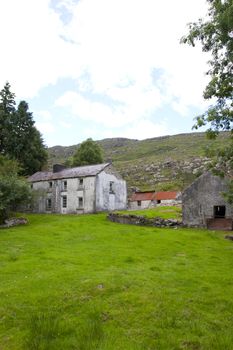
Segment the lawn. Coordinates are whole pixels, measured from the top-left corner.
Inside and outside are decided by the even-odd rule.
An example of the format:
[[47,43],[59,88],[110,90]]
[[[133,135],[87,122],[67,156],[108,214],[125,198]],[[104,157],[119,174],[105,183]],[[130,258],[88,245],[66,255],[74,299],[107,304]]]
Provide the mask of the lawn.
[[144,216],[148,218],[160,217],[164,219],[171,219],[169,218],[177,219],[181,219],[182,215],[181,211],[181,207],[175,206],[156,206],[156,207],[148,209],[136,210],[118,211],[118,213],[123,214],[131,215],[135,215]]
[[146,350],[180,349],[227,350],[233,349],[233,242],[224,239],[224,233],[190,229],[163,229],[122,225],[108,222],[105,214],[76,216],[42,215],[29,215],[30,224],[0,231],[0,349],[61,350],[71,349],[80,350]]

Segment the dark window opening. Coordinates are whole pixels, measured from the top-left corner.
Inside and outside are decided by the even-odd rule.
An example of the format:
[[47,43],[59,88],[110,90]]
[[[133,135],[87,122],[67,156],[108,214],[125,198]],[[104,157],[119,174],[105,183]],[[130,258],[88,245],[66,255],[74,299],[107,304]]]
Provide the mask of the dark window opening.
[[46,202],[46,208],[47,210],[51,210],[52,206],[52,199],[50,198],[48,198]]
[[161,202],[161,200],[157,200],[157,204],[160,204]]
[[110,194],[114,194],[114,182],[112,181],[110,181],[109,186],[109,192]]
[[79,181],[79,185],[82,186],[83,186],[83,179],[80,179]]
[[63,208],[67,208],[67,196],[63,196],[62,199],[62,206]]
[[67,189],[67,181],[63,181],[63,190],[66,191]]
[[141,201],[137,201],[137,205],[140,206],[141,206]]
[[51,180],[49,183],[49,188],[52,188],[53,184],[53,182]]
[[78,208],[83,208],[83,197],[78,197]]
[[214,206],[214,218],[225,218],[226,211],[226,207],[224,206]]

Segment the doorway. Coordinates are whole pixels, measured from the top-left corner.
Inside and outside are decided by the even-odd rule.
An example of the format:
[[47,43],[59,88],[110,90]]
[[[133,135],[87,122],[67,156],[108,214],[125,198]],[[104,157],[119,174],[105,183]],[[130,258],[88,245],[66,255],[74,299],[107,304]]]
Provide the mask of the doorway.
[[225,218],[226,211],[226,207],[224,206],[214,206],[214,218]]

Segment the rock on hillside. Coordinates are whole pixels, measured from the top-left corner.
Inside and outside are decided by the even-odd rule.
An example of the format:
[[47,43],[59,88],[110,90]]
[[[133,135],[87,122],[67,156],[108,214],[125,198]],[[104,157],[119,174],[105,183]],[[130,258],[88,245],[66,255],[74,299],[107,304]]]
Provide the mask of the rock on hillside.
[[[173,189],[182,189],[188,185],[200,174],[205,170],[209,162],[205,155],[205,149],[208,147],[215,147],[228,142],[228,133],[221,133],[216,141],[206,139],[205,133],[191,133],[177,135],[160,137],[149,139],[141,140],[122,138],[109,138],[97,141],[102,148],[105,161],[111,160],[116,168],[127,181],[129,187],[137,187],[142,190],[155,189],[153,188],[166,190]],[[68,158],[72,156],[79,145],[69,146],[70,147],[55,146],[48,149],[49,155],[49,167],[51,168],[52,164],[57,163],[65,163]]]

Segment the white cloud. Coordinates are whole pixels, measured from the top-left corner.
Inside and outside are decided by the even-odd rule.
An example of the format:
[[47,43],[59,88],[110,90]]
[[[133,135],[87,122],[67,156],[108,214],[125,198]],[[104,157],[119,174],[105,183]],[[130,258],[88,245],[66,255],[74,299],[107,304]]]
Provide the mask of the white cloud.
[[52,118],[52,116],[50,112],[46,110],[41,110],[34,113],[36,115],[37,119],[41,119],[47,121],[51,120]]
[[[159,108],[167,106],[184,115],[188,114],[190,108],[204,106],[202,92],[206,83],[205,71],[207,58],[198,47],[194,49],[179,44],[180,37],[186,32],[186,24],[206,14],[206,0],[165,0],[161,1],[149,0],[61,0],[57,2],[55,12],[51,7],[50,0],[30,1],[1,0],[0,5],[0,37],[2,50],[0,70],[0,83],[2,87],[6,80],[10,81],[13,90],[19,98],[34,98],[43,87],[55,88],[59,78],[71,78],[77,82],[77,90],[64,92],[56,102],[56,105],[65,107],[69,116],[69,110],[84,121],[98,123],[107,128],[119,128],[125,125],[128,133],[127,124],[131,123],[134,133],[147,130],[146,136],[167,131],[163,124],[151,124],[151,117]],[[37,124],[42,132],[51,133],[55,130],[51,122],[52,117],[42,109],[46,107],[41,106],[42,110],[37,114],[41,119]],[[65,7],[72,17],[65,25],[60,16],[61,12]],[[161,76],[153,77],[153,70],[161,71]],[[55,126],[70,127],[62,121]]]
[[70,129],[72,126],[72,124],[70,123],[68,123],[64,121],[60,121],[59,124],[60,126],[66,129]]
[[41,133],[46,135],[52,133],[56,132],[55,131],[55,127],[53,123],[49,122],[36,122],[36,124],[35,124],[38,129]]

